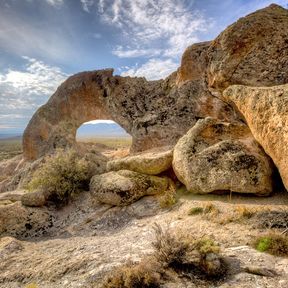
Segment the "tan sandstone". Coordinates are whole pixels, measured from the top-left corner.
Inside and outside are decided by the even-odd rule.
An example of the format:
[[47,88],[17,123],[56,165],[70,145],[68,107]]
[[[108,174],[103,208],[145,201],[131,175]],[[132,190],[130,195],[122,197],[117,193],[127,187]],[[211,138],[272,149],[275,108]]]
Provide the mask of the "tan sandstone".
[[267,154],[271,157],[278,169],[286,189],[288,189],[288,84],[267,88],[269,87],[249,87],[237,85],[227,88],[224,92],[224,97],[235,105],[244,116],[253,135],[263,148]]
[[271,177],[272,171],[272,166],[270,160],[265,154],[259,144],[255,141],[248,128],[245,124],[233,124],[210,118],[198,121],[196,125],[192,128],[179,140],[174,149],[173,160],[173,168],[178,178],[186,187],[189,192],[203,194],[218,191],[230,191],[244,193],[254,193],[258,195],[266,195],[272,192],[272,181]]

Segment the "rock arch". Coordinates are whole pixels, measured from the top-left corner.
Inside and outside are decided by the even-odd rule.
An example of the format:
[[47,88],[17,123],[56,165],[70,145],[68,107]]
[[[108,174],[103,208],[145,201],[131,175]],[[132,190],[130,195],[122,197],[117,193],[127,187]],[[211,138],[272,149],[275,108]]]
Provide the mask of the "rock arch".
[[178,87],[175,83],[175,72],[168,79],[156,81],[148,81],[144,78],[137,78],[114,76],[112,68],[98,71],[84,72],[71,76],[59,87],[46,104],[39,108],[32,118],[24,132],[23,143],[24,157],[28,160],[33,160],[50,153],[53,149],[76,145],[75,137],[77,129],[85,122],[97,119],[113,120],[125,129],[132,137],[131,151],[136,152],[160,146],[172,145],[195,124],[198,119],[210,116],[225,120],[235,120],[236,116],[231,107],[211,95],[201,79],[192,80]]

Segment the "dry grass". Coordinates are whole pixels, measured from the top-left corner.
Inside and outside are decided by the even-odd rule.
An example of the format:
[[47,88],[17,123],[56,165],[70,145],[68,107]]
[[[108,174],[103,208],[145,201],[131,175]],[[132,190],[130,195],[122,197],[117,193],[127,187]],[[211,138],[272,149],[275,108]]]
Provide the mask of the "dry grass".
[[12,158],[22,153],[22,142],[21,138],[14,138],[12,139],[0,139],[0,161]]
[[156,288],[161,287],[161,276],[160,272],[161,268],[153,259],[147,259],[138,264],[130,263],[125,265],[118,268],[111,274],[106,277],[102,286],[104,288]]
[[161,208],[168,208],[172,206],[177,203],[177,194],[176,187],[173,181],[171,179],[169,182],[169,186],[167,190],[161,195],[158,198],[159,203]]
[[216,205],[215,205],[211,202],[206,202],[202,204],[201,205],[201,206],[192,207],[188,212],[188,215],[193,216],[201,214],[201,215],[205,216],[205,218],[209,220],[211,219],[215,219],[214,217],[218,216],[220,214],[220,210],[218,209]]
[[288,236],[284,234],[279,233],[279,232],[272,231],[267,234],[259,236],[252,244],[258,251],[262,252],[266,252],[273,255],[280,256],[288,257]]
[[89,138],[81,138],[76,140],[79,142],[89,143],[94,144],[92,143],[102,144],[110,148],[116,149],[117,148],[128,148],[131,146],[132,142],[132,137],[91,137]]

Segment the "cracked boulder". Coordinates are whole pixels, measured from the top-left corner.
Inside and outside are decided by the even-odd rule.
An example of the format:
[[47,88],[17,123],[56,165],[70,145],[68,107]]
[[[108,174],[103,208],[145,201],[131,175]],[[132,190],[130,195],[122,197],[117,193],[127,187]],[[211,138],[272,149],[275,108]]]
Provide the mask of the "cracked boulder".
[[198,121],[196,125],[192,128],[179,140],[174,149],[173,160],[173,168],[177,177],[186,187],[189,192],[202,194],[221,191],[229,191],[243,193],[251,193],[259,195],[266,195],[272,192],[272,176],[273,167],[269,157],[264,152],[260,146],[254,139],[248,127],[244,124],[222,122],[218,120],[210,118]]

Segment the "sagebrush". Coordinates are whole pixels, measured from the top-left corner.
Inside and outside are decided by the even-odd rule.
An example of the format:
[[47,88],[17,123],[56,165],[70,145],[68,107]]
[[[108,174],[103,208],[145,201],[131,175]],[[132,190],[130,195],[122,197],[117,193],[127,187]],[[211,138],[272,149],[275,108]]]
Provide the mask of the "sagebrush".
[[28,185],[28,190],[42,190],[49,199],[58,202],[67,202],[71,196],[82,190],[87,190],[91,176],[89,169],[89,164],[86,159],[81,159],[77,153],[77,152],[71,149],[67,151],[59,150],[54,154],[46,157],[45,161],[33,175],[32,179]]

